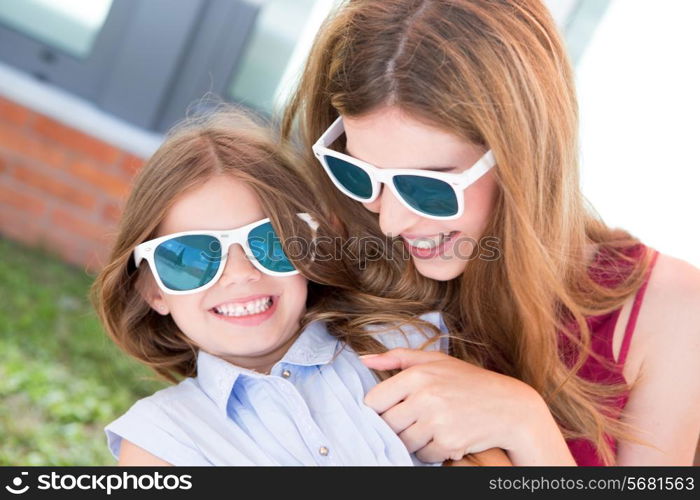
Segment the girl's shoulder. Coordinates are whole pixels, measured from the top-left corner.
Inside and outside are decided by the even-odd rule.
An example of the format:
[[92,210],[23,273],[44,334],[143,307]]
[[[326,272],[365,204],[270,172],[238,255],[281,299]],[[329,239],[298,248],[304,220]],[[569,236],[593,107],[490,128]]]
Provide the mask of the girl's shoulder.
[[141,411],[166,415],[175,413],[179,406],[186,405],[190,405],[193,401],[197,401],[203,397],[202,391],[199,387],[196,378],[186,378],[178,383],[164,388],[157,391],[151,395],[140,399],[133,404],[127,413],[133,411]]
[[192,421],[192,408],[197,408],[201,411],[205,411],[207,401],[202,392],[197,387],[194,379],[188,378],[176,385],[165,388],[137,401],[122,415],[107,425],[105,431],[108,446],[113,456],[118,459],[120,454],[121,442],[125,439],[154,455],[172,464],[207,465],[196,444],[189,438],[188,427]]

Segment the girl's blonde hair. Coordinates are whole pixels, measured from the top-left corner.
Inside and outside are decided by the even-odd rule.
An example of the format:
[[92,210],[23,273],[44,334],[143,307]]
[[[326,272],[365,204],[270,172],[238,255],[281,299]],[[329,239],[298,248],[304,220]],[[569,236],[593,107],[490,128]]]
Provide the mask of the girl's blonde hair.
[[[242,181],[253,190],[296,267],[310,280],[306,314],[301,318],[299,331],[316,318],[327,321],[329,330],[360,354],[381,352],[385,350],[364,327],[370,324],[384,323],[409,324],[424,329],[428,340],[440,332],[429,323],[412,318],[415,313],[427,312],[432,299],[414,294],[392,300],[361,292],[356,263],[337,250],[345,242],[315,202],[315,196],[297,172],[302,166],[292,150],[285,146],[251,116],[239,111],[225,108],[217,112],[189,120],[174,129],[139,173],[126,203],[108,264],[101,271],[92,287],[93,303],[109,337],[130,355],[149,366],[159,375],[174,383],[179,377],[196,376],[197,348],[178,327],[171,316],[163,316],[153,311],[140,293],[147,277],[146,263],[134,269],[133,250],[138,244],[156,237],[158,228],[170,208],[182,194],[220,175],[231,176]],[[401,277],[392,268],[369,262],[371,273],[376,266],[389,287]],[[295,215],[300,212],[309,213],[320,224],[314,240],[308,226]],[[310,242],[306,249],[295,244],[302,241]],[[311,262],[312,255],[325,256]]]
[[[551,16],[540,0],[351,0],[327,20],[317,37],[298,88],[283,119],[283,136],[290,138],[296,125],[306,152],[339,114],[358,117],[388,106],[397,106],[418,120],[462,137],[466,141],[491,148],[496,158],[497,201],[484,234],[499,238],[501,258],[496,261],[471,260],[461,278],[452,281],[455,290],[445,289],[444,310],[457,320],[451,325],[464,341],[452,344],[453,355],[517,378],[533,386],[544,398],[567,438],[589,438],[606,464],[613,461],[613,451],[604,434],[634,440],[630,430],[609,413],[608,402],[626,387],[593,383],[575,375],[591,353],[591,333],[585,317],[615,310],[642,285],[650,255],[634,262],[623,250],[638,242],[626,232],[608,228],[587,205],[579,189],[578,156],[578,112],[570,62]],[[351,231],[377,233],[377,218],[337,191],[318,164],[309,156],[307,177],[339,220],[350,221]],[[591,278],[585,250],[595,244],[613,258],[628,262],[616,288],[603,286]],[[559,331],[575,345],[576,363],[571,367],[561,358]],[[428,280],[416,280],[416,270],[409,264],[402,285],[412,289],[425,286]],[[382,289],[370,274],[365,281],[368,289]],[[600,259],[601,268],[611,260]]]

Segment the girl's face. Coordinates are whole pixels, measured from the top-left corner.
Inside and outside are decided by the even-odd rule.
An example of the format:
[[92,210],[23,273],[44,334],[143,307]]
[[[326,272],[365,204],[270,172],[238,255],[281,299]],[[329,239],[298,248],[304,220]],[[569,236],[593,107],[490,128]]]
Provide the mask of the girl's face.
[[[366,208],[379,214],[380,227],[385,234],[392,237],[401,237],[413,257],[416,268],[424,276],[437,280],[448,280],[460,276],[469,261],[479,253],[479,240],[489,219],[497,191],[493,170],[489,172],[463,192],[465,205],[464,214],[458,219],[445,221],[435,220],[418,215],[409,210],[384,185],[379,197],[373,202],[365,204]],[[486,151],[483,147],[472,144],[448,132],[427,125],[412,118],[396,107],[385,107],[360,117],[342,116],[347,140],[346,150],[349,155],[381,168],[425,169],[453,173],[463,172],[477,162]],[[428,251],[416,248],[416,239],[424,244],[429,243],[432,248]]]
[[[281,358],[293,341],[301,316],[304,312],[307,292],[307,280],[299,274],[285,277],[270,276],[259,271],[247,258],[239,245],[232,245],[221,278],[211,287],[201,292],[187,295],[169,295],[160,290],[151,274],[144,295],[154,310],[163,315],[170,314],[182,332],[204,350],[245,368],[266,371]],[[239,227],[266,217],[254,193],[242,182],[228,176],[217,176],[201,186],[185,193],[178,198],[159,227],[158,236],[193,230],[227,230]],[[257,311],[270,305],[261,312],[232,317],[219,314],[216,308],[230,309],[247,305]]]

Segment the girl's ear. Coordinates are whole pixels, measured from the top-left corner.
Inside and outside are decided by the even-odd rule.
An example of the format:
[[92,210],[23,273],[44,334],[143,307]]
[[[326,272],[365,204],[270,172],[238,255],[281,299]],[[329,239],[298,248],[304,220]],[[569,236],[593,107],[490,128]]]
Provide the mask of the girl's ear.
[[146,301],[153,310],[162,315],[167,315],[170,313],[170,309],[165,299],[165,295],[161,289],[158,286],[149,268],[146,270],[142,271],[142,274],[136,283],[136,287],[143,300]]

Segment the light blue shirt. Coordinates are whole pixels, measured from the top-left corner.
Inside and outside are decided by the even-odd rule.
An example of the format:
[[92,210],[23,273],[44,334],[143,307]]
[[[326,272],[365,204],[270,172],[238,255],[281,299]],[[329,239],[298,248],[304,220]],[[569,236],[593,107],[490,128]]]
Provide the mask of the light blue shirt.
[[[123,415],[105,428],[109,447],[114,457],[118,459],[121,440],[126,439],[173,465],[425,465],[409,452],[399,438],[377,413],[363,403],[364,396],[377,382],[375,375],[361,363],[356,353],[330,334],[320,321],[307,326],[280,361],[273,366],[269,376],[239,367],[203,351],[197,355],[197,378],[190,378],[138,401]],[[403,326],[401,330],[379,331],[372,327],[375,337],[388,348],[403,347],[419,348],[431,336],[431,332]],[[447,333],[438,311],[420,316]],[[443,336],[425,350],[447,350],[448,338]]]

